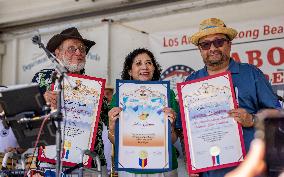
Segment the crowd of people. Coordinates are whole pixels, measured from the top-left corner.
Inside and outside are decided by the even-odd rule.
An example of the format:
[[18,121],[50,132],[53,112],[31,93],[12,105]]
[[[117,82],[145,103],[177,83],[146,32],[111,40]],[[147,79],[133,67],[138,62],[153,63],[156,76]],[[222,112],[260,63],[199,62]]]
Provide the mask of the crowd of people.
[[[281,112],[281,106],[276,95],[273,91],[271,86],[260,69],[252,65],[245,63],[239,63],[233,60],[230,56],[232,41],[238,33],[235,29],[227,27],[222,20],[215,18],[204,19],[200,24],[199,31],[191,36],[191,43],[197,46],[199,50],[204,63],[204,67],[188,76],[186,82],[229,71],[232,76],[233,86],[237,94],[238,108],[230,110],[227,114],[242,126],[244,143],[246,152],[249,152],[243,163],[237,167],[230,167],[193,174],[189,174],[189,176],[212,177],[243,177],[251,177],[259,175],[264,172],[264,141],[259,139],[254,140],[256,115],[262,110],[267,109],[271,109]],[[96,44],[94,41],[84,39],[76,28],[72,27],[64,30],[60,33],[53,36],[47,43],[47,49],[54,54],[60,63],[65,66],[69,73],[84,75],[85,73],[86,56],[92,46]],[[123,108],[117,106],[116,96],[112,87],[106,87],[102,104],[94,148],[95,153],[99,156],[101,165],[108,166],[105,170],[109,173],[111,167],[112,159],[110,155],[112,150],[112,145],[103,141],[103,130],[108,131],[108,138],[114,147],[115,144],[115,124]],[[120,79],[124,80],[147,81],[159,81],[162,69],[151,51],[145,48],[139,48],[133,50],[126,56],[122,70]],[[180,114],[178,102],[175,94],[171,89],[169,100],[169,107],[164,107],[163,111],[167,116],[171,123],[172,157],[172,167],[171,171],[156,173],[151,172],[142,174],[132,171],[119,171],[117,176],[126,177],[178,177],[177,169],[178,165],[176,149],[173,145],[178,139],[175,127],[175,122],[178,114]],[[58,93],[50,89],[53,82],[54,69],[44,69],[35,74],[32,82],[39,84],[40,90],[51,109],[56,109]],[[24,151],[18,148],[17,143],[10,130],[5,130],[0,122],[1,137],[0,152],[14,151],[20,153]],[[0,107],[0,112],[4,111]]]

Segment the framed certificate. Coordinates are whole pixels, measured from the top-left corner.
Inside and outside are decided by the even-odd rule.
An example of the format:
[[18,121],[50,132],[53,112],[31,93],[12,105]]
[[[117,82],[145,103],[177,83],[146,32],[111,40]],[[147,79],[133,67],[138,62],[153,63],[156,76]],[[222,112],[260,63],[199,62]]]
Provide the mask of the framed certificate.
[[[77,164],[82,162],[81,155],[82,150],[89,150],[93,151],[95,143],[96,137],[97,128],[99,121],[101,105],[102,105],[103,93],[105,85],[105,79],[96,78],[84,75],[77,75],[73,74],[69,75],[72,82],[76,83],[78,89],[72,89],[66,80],[64,80],[63,87],[62,109],[63,119],[61,123],[62,133],[62,160],[64,166],[73,166]],[[39,160],[44,162],[55,163],[56,161],[56,145],[43,147],[45,149],[40,149],[39,154]],[[83,159],[83,164],[87,167],[91,167],[91,157],[85,155]]]
[[244,143],[241,126],[231,117],[228,116],[228,111],[237,107],[235,96],[232,83],[231,75],[228,71],[220,74],[178,84],[178,97],[180,102],[180,106],[183,126],[184,139],[189,173],[195,173],[234,166],[238,165],[243,160],[245,153]]
[[170,124],[163,111],[163,107],[169,107],[169,102],[168,100],[170,91],[169,88],[169,81],[158,81],[160,82],[150,81],[145,82],[139,81],[134,81],[116,80],[117,100],[117,105],[123,109],[116,124],[115,141],[115,146],[116,154],[115,161],[116,169],[120,171],[143,172],[161,172],[170,170],[172,165],[172,150]]

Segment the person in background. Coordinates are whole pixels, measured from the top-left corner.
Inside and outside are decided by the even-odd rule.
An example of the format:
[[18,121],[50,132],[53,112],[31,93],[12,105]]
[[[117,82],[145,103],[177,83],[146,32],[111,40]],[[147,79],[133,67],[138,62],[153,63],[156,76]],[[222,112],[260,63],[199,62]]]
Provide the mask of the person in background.
[[[161,69],[154,56],[149,50],[143,48],[139,48],[134,50],[126,56],[124,63],[121,79],[126,80],[152,81],[156,81],[160,80]],[[130,172],[125,171],[121,171],[118,173],[120,177],[177,177],[177,167],[178,167],[176,154],[176,150],[173,146],[172,158],[173,166],[171,171],[162,173],[144,174],[137,174]],[[171,130],[172,145],[177,140],[177,136],[175,132],[175,124],[176,114],[178,111],[178,105],[175,99],[175,94],[172,90],[170,93],[170,108],[166,107],[163,110],[168,116],[171,123]],[[122,108],[117,107],[114,94],[110,107],[111,109],[108,114],[109,118],[109,137],[110,141],[114,144],[115,138],[114,134],[115,132],[115,123]]]
[[[109,177],[111,174],[111,169],[113,164],[112,161],[112,145],[108,138],[108,125],[103,125],[103,131],[102,136],[104,144],[104,151],[105,157],[107,164],[107,170]],[[109,85],[107,85],[104,90],[104,95],[107,99],[108,104],[110,104],[114,91],[114,89]]]
[[5,154],[3,153],[10,152],[17,152],[19,148],[18,145],[17,141],[13,133],[11,128],[6,129],[3,125],[2,122],[2,121],[4,118],[4,113],[3,109],[0,104],[0,143],[0,153]]
[[[3,124],[2,121],[5,117],[5,114],[3,109],[0,103],[0,143],[0,153],[14,152],[19,153],[19,154],[24,152],[25,150],[26,149],[19,148],[19,146],[13,132],[11,128],[6,129]],[[0,85],[0,91],[5,89],[8,87]]]
[[[27,149],[20,148],[18,144],[17,140],[11,128],[9,127],[5,127],[3,123],[3,121],[5,118],[5,113],[3,108],[1,104],[0,105],[0,170],[3,169],[13,169],[16,165],[17,162],[13,160],[12,162],[11,159],[8,159],[7,164],[7,166],[2,166],[5,154],[9,152],[12,152],[17,154],[21,154],[25,152],[26,150]],[[0,85],[0,92],[8,87]]]
[[109,85],[107,85],[104,90],[104,95],[107,99],[107,101],[110,105],[110,101],[111,102],[114,91],[113,87],[112,87]]
[[[68,71],[68,73],[85,75],[86,56],[92,46],[96,44],[94,41],[88,40],[83,38],[79,32],[76,27],[72,27],[62,31],[62,32],[53,36],[48,42],[46,47],[50,52],[54,54],[59,61],[65,66]],[[32,80],[33,83],[38,83],[41,91],[45,98],[46,102],[50,105],[52,109],[56,108],[57,92],[55,91],[51,91],[50,89],[53,82],[52,80],[55,70],[53,69],[44,69],[37,73],[36,73]],[[100,117],[98,125],[97,133],[94,151],[99,156],[102,166],[106,165],[104,154],[104,146],[102,138],[103,122],[106,124],[108,123],[108,119],[107,115],[108,111],[108,106],[106,98],[104,97],[101,109]]]
[[[254,116],[259,110],[267,108],[279,108],[280,104],[275,94],[274,93],[270,84],[265,77],[261,70],[254,66],[246,63],[236,63],[230,56],[232,41],[236,36],[237,32],[235,29],[227,27],[222,20],[215,18],[204,19],[200,24],[199,31],[191,36],[191,43],[197,46],[199,50],[205,66],[201,69],[191,74],[185,81],[189,81],[220,73],[227,71],[231,72],[233,85],[238,103],[238,108],[229,111],[229,116],[234,118],[239,123],[240,123],[243,129],[243,135],[246,151],[248,151],[255,131],[254,126]],[[199,176],[206,177],[223,177],[225,174],[234,169],[233,167],[216,170],[213,170],[198,174]]]

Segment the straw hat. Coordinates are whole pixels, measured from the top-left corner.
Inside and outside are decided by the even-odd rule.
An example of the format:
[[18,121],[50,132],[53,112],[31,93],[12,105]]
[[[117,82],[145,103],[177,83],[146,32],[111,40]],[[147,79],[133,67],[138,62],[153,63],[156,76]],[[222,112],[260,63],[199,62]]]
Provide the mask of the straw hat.
[[81,40],[84,44],[86,48],[86,52],[87,54],[89,50],[93,45],[97,44],[93,41],[89,40],[83,38],[79,32],[77,28],[73,27],[69,28],[64,30],[59,34],[54,35],[48,42],[46,47],[50,52],[54,53],[54,52],[56,49],[64,40],[69,39],[76,39]]
[[204,19],[200,24],[199,31],[191,36],[191,43],[195,44],[193,45],[198,45],[199,39],[205,36],[213,34],[224,34],[228,36],[230,40],[232,40],[236,37],[237,33],[237,32],[235,29],[226,27],[226,26],[222,20],[215,18]]

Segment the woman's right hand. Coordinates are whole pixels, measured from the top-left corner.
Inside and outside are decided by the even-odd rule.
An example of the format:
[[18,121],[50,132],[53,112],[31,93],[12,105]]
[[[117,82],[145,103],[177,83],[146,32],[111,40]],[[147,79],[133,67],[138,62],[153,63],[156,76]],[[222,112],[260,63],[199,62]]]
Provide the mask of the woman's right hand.
[[117,118],[118,118],[120,113],[122,110],[123,109],[119,107],[115,107],[113,108],[108,112],[109,122],[109,131],[113,134],[114,134],[115,128],[115,122]]

